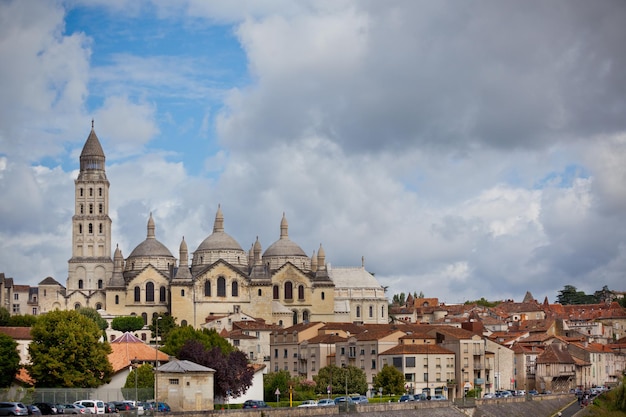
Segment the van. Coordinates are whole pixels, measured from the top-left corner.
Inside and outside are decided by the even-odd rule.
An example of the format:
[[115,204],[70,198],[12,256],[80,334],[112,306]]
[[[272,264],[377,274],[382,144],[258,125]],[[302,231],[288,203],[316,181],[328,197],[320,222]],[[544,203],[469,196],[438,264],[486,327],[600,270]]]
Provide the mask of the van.
[[91,414],[105,414],[105,406],[103,401],[99,400],[82,400],[74,402],[74,404],[82,405],[83,406],[89,410]]

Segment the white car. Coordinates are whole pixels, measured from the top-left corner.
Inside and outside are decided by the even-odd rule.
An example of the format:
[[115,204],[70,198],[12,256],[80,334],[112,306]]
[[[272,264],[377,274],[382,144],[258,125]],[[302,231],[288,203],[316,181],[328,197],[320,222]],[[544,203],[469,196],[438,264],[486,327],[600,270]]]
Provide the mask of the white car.
[[75,401],[74,404],[77,405],[81,405],[87,409],[92,414],[105,414],[105,406],[103,401],[99,400],[81,400],[79,401]]
[[305,400],[297,407],[316,407],[318,404],[318,402],[314,400]]

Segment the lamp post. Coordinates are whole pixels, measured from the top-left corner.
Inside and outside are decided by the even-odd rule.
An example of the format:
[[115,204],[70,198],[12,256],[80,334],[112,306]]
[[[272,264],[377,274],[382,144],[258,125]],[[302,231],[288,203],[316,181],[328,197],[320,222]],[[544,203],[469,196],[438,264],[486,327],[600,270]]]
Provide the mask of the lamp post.
[[500,384],[500,380],[499,361],[500,347],[498,347],[496,357],[496,391],[499,391]]
[[137,415],[138,411],[138,361],[136,357],[134,358],[136,359],[131,360],[131,367],[134,371],[135,375],[135,415]]
[[155,413],[159,412],[158,391],[158,376],[157,372],[158,362],[158,346],[159,348],[158,341],[158,323],[162,318],[160,315],[155,318],[155,369],[155,395],[154,393],[155,401]]

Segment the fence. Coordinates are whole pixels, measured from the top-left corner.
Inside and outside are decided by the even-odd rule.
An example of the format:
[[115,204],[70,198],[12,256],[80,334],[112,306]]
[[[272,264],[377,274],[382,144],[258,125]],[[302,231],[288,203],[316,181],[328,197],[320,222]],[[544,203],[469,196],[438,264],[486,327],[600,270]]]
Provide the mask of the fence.
[[0,400],[5,401],[19,401],[30,404],[36,402],[45,402],[57,404],[65,404],[87,399],[97,399],[106,402],[130,400],[146,401],[154,398],[154,390],[151,388],[124,388],[120,389],[102,388],[89,389],[85,388],[33,388],[11,387],[12,388],[0,390]]

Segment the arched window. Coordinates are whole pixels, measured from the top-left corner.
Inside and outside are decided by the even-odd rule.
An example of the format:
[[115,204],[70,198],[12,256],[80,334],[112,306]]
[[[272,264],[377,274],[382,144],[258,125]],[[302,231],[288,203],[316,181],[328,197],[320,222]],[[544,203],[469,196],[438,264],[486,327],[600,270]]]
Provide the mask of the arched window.
[[184,289],[181,289],[181,296],[184,297],[185,296],[185,292]]
[[220,276],[217,280],[217,296],[220,297],[226,297],[226,282],[225,278]]
[[324,300],[325,300],[325,293],[323,292],[321,292],[321,299]]
[[289,282],[285,282],[284,287],[284,295],[285,299],[289,300],[293,299],[293,285],[292,283],[288,281]]
[[102,190],[101,186],[98,190],[98,193],[101,198],[102,195]]
[[279,298],[279,287],[278,285],[274,285],[273,288],[273,298],[274,300],[278,300]]
[[361,308],[360,306],[356,306],[356,316],[358,319],[361,315]]
[[94,224],[90,223],[88,225],[88,232],[89,234],[93,234],[93,225]]
[[258,289],[258,296],[261,297],[262,295],[262,290],[260,289]]
[[103,287],[103,280],[101,279],[99,279],[97,283],[98,289],[102,289]]
[[82,234],[83,230],[82,224],[77,225],[79,226],[79,233]]
[[93,204],[90,203],[89,206],[89,214],[93,214]]
[[78,287],[79,289],[83,289],[84,283],[82,279],[79,279],[78,283]]
[[298,288],[298,299],[300,300],[304,300],[304,285],[299,285]]
[[166,290],[165,286],[161,286],[160,289],[160,302],[165,302],[167,301],[166,294]]
[[142,317],[144,321],[144,325],[147,325],[148,321],[148,317],[147,312],[146,314],[145,312],[141,314]]
[[103,232],[103,224],[101,223],[99,223],[99,233],[102,234]]
[[188,324],[187,320],[182,320],[181,322],[181,326],[184,327],[188,325]]
[[384,317],[385,315],[385,307],[383,306],[381,306],[381,317]]
[[82,204],[80,204],[80,210],[79,208],[80,214],[84,214],[84,205]]
[[302,314],[302,319],[304,323],[308,323],[309,321],[309,314],[308,310],[304,310]]
[[93,196],[93,189],[91,188],[89,188],[89,196]]
[[101,203],[99,203],[99,214],[102,214],[103,212],[103,204]]
[[80,303],[76,303],[74,307],[76,311],[77,310],[81,308],[81,307]]
[[369,317],[372,318],[373,316],[373,312],[374,308],[371,304],[369,307]]
[[96,306],[96,310],[100,310],[102,309],[102,305],[101,303],[97,303]]
[[147,282],[146,285],[146,302],[154,302],[154,298],[155,294],[154,285],[152,282]]
[[140,288],[137,286],[135,286],[134,289],[134,301],[136,302],[140,302]]
[[212,296],[211,295],[211,284],[210,280],[206,280],[205,282],[204,289],[204,295],[208,297]]
[[294,310],[293,313],[292,324],[294,325],[298,324],[298,312]]
[[119,303],[119,295],[115,295],[115,304],[118,305]]
[[237,281],[233,281],[231,285],[231,295],[234,297],[238,297],[238,285]]
[[79,194],[82,198],[83,194],[83,190],[81,187],[79,190]]

